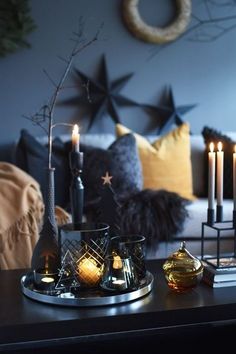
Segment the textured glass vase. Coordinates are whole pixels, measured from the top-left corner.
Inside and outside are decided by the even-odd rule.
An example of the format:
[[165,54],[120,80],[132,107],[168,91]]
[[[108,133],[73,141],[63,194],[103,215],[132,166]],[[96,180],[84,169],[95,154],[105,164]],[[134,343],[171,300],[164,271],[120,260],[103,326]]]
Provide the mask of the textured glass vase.
[[203,265],[201,261],[196,257],[191,254],[186,248],[185,242],[181,242],[180,248],[175,252],[169,256],[163,265],[164,272],[167,283],[170,288],[179,292],[183,292],[191,289],[198,285],[202,278],[203,272]]
[[47,168],[47,187],[46,194],[44,197],[45,208],[44,217],[42,228],[40,232],[38,241],[34,249],[31,262],[31,267],[34,273],[46,274],[57,274],[60,267],[60,257],[58,243],[58,231],[57,224],[55,218],[55,214],[54,207],[55,209],[54,196],[54,168]]

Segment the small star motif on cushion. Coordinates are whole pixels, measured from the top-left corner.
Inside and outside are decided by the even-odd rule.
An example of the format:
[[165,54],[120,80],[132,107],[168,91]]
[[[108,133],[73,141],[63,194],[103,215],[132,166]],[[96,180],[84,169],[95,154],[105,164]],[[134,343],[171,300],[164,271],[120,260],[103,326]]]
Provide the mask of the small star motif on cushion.
[[107,184],[111,185],[111,180],[113,177],[114,176],[110,176],[109,173],[110,172],[106,172],[105,176],[101,177],[102,180],[103,178],[103,185]]

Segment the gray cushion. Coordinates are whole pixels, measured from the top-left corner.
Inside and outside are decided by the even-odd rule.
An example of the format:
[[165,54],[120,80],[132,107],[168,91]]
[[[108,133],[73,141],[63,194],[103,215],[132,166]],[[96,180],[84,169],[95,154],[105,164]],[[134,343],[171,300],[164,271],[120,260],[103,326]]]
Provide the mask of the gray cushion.
[[111,181],[112,182],[112,186],[115,192],[121,195],[128,194],[142,189],[143,185],[142,169],[134,136],[131,134],[127,134],[114,141],[107,149],[97,148],[87,145],[81,144],[81,149],[84,153],[84,163],[82,177],[85,189],[85,202],[89,203],[94,200],[99,196],[99,191],[103,183],[102,176],[105,176],[106,172],[113,177]]

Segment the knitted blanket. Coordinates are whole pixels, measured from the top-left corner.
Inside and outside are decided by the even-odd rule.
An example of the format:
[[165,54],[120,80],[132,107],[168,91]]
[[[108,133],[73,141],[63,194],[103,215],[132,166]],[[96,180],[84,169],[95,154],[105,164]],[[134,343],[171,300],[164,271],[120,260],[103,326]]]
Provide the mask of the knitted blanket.
[[12,164],[4,162],[0,162],[0,204],[1,208],[0,217],[0,269],[4,269],[27,268],[30,264],[33,249],[38,239],[38,229],[43,216],[44,206],[42,197],[39,185],[31,176]]
[[[0,162],[0,269],[6,269],[29,268],[31,264],[31,260],[33,251],[39,236],[39,231],[42,225],[44,206],[43,200],[39,184],[28,174],[14,165],[6,162]],[[56,220],[59,225],[70,221],[70,216],[61,207],[56,207],[55,212]]]

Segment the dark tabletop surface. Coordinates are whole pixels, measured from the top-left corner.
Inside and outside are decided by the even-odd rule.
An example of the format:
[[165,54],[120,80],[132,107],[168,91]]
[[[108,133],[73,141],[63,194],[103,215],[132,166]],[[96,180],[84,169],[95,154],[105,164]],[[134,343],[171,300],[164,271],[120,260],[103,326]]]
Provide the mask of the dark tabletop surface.
[[202,282],[194,289],[185,293],[177,293],[170,290],[166,283],[162,269],[163,259],[154,261],[147,261],[147,269],[154,275],[153,291],[144,297],[134,301],[115,305],[91,307],[68,307],[45,304],[31,299],[22,294],[20,280],[27,270],[0,271],[0,281],[1,285],[0,298],[0,351],[5,351],[11,348],[29,347],[44,343],[65,342],[70,339],[79,342],[92,341],[98,338],[112,338],[143,333],[154,333],[170,331],[174,328],[195,327],[232,323],[236,322],[236,287],[230,287],[214,289]]

